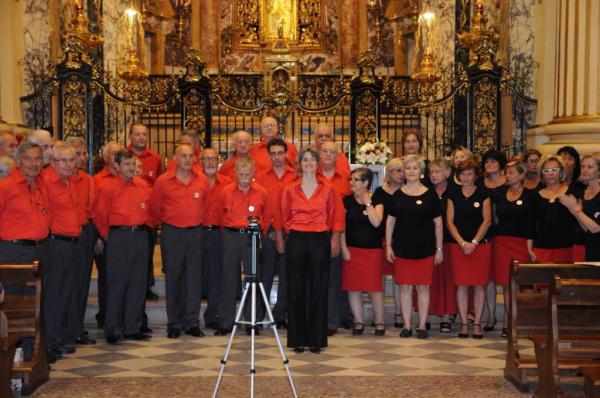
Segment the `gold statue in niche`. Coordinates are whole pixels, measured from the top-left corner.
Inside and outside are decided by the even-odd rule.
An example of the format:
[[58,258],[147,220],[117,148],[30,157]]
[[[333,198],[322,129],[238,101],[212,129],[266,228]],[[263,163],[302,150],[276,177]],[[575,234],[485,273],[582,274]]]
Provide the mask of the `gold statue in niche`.
[[264,37],[268,40],[273,40],[282,39],[286,41],[292,41],[296,40],[297,34],[297,0],[263,0],[263,13],[265,23],[263,24],[264,32]]

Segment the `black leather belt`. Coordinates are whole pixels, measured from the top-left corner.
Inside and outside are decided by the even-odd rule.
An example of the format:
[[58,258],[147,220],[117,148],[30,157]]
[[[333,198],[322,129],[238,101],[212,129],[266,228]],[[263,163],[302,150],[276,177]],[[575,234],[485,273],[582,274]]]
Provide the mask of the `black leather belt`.
[[245,228],[239,228],[229,227],[225,227],[225,229],[240,233],[246,233],[249,231]]
[[59,240],[68,242],[73,243],[77,243],[79,239],[78,237],[74,237],[56,234],[51,234],[50,233],[49,238],[55,240]]
[[220,226],[216,225],[209,225],[202,227],[206,230],[213,230],[220,229]]
[[136,226],[110,226],[110,229],[122,230],[134,232],[132,231],[140,231],[147,230],[147,226],[145,225],[138,225]]
[[38,246],[42,245],[45,241],[45,239],[37,240],[19,239],[15,239],[17,240],[13,240],[7,241],[16,245],[27,246]]
[[165,224],[165,226],[176,229],[194,229],[200,227],[202,226],[200,225],[191,226],[185,227],[180,227],[169,224]]

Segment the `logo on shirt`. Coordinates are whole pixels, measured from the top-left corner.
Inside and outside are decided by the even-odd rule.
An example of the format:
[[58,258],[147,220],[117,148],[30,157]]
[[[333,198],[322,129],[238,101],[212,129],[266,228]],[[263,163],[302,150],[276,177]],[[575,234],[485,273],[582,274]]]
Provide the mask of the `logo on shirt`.
[[254,212],[255,211],[255,207],[252,205],[251,204],[248,208],[249,213],[250,212]]
[[421,205],[423,203],[422,200],[417,200],[416,203],[417,205]]
[[549,199],[549,203],[554,203],[555,201],[555,199],[553,198],[551,199]]
[[482,205],[478,202],[474,202],[473,206],[476,208],[478,208]]
[[598,219],[600,215],[600,212],[596,212],[595,214],[594,212],[594,219]]
[[194,198],[198,199],[200,196],[199,192],[194,192]]
[[145,203],[142,202],[141,204],[140,202],[140,206],[143,210],[145,207]]
[[516,203],[519,207],[520,206],[523,204],[523,201],[519,199],[519,200],[516,201]]
[[153,171],[149,171],[148,174],[151,178],[154,174],[154,172]]

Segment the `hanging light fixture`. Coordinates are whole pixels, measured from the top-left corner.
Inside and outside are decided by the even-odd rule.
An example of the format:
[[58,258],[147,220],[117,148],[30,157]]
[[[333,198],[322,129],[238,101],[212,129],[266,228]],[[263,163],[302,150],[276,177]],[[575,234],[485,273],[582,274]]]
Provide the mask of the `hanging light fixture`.
[[131,0],[124,12],[124,21],[126,34],[125,37],[126,42],[123,47],[120,63],[121,64],[118,70],[118,76],[129,81],[138,81],[148,78],[148,73],[144,65],[145,45],[144,39],[143,16],[142,10],[137,7],[136,0]]

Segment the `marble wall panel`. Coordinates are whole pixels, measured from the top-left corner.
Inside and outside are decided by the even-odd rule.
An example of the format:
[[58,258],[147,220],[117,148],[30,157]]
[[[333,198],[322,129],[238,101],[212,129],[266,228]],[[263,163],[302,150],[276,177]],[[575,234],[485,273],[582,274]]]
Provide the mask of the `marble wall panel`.
[[533,12],[535,4],[535,0],[511,0],[510,21],[510,41],[508,49],[509,63],[510,72],[521,82],[523,92],[529,96],[533,96],[533,72],[535,65],[533,56],[534,44],[534,16]]
[[24,9],[23,22],[24,58],[23,63],[24,67],[25,87],[25,92],[30,93],[48,76],[49,68],[51,62],[50,41],[50,32],[48,0],[26,0]]

